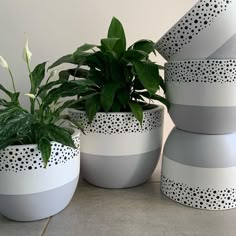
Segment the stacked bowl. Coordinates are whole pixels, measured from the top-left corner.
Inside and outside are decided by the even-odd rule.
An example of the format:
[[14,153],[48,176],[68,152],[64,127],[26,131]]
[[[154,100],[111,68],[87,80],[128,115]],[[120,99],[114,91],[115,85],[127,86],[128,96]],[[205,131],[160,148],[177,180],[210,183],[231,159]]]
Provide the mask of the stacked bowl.
[[201,209],[216,210],[222,210],[236,208],[236,89],[236,0],[200,0],[157,42],[156,47],[160,54],[168,61],[165,65],[165,78],[167,89],[167,96],[171,104],[170,115],[176,126],[168,137],[163,154],[161,189],[166,196],[182,204]]

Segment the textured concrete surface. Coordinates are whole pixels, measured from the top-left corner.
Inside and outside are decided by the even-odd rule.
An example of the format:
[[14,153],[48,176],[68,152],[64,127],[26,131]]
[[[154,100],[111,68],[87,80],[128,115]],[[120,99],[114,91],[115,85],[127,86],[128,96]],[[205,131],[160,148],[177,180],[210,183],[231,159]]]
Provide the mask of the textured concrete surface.
[[19,223],[8,220],[0,216],[0,236],[67,236],[127,236],[184,236],[236,236],[236,226],[235,222],[236,214],[236,210],[220,212],[203,211],[189,208],[178,204],[165,197],[160,191],[159,175],[159,171],[154,173],[152,179],[147,183],[141,186],[134,188],[119,190],[111,190],[94,187],[81,180],[74,197],[71,203],[64,211],[49,219],[37,222],[29,223]]

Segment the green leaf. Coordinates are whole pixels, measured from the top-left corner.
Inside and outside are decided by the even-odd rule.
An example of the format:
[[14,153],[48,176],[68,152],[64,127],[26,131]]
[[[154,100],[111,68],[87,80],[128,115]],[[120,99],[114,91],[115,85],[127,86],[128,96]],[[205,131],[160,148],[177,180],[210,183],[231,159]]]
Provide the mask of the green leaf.
[[117,18],[113,17],[109,27],[108,34],[108,38],[119,38],[121,41],[121,52],[124,52],[126,49],[126,41],[125,32],[123,27],[121,23]]
[[112,105],[112,109],[111,107],[112,112],[120,112],[121,110],[121,103],[119,101],[115,100],[114,101]]
[[26,113],[20,112],[22,113],[18,113],[12,114],[12,116],[7,118],[4,123],[4,120],[0,120],[2,121],[0,124],[0,139],[6,139],[11,137],[13,136],[17,137],[19,133],[20,135],[21,136],[27,133],[30,128],[31,124],[34,122],[34,118],[30,113]]
[[48,162],[50,158],[51,152],[51,146],[50,141],[46,138],[42,137],[39,141],[38,145],[38,149],[41,151],[43,162],[44,160],[45,167],[46,167]]
[[165,94],[167,90],[166,91],[166,86],[164,81],[162,77],[160,75],[160,86],[164,92]]
[[128,103],[130,99],[130,95],[129,91],[128,91],[124,89],[123,90],[119,90],[117,93],[117,97],[119,101],[123,106],[123,107],[127,107],[126,106]]
[[68,70],[62,70],[64,71],[60,71],[59,74],[59,80],[62,81],[68,81],[70,76],[70,74]]
[[153,41],[149,40],[140,40],[136,42],[130,47],[133,48],[135,50],[146,52],[147,54],[151,54],[149,53],[153,52],[155,53],[155,43]]
[[44,62],[36,66],[31,74],[32,81],[31,82],[32,91],[31,91],[33,94],[36,93],[37,90],[45,76],[45,67],[47,62]]
[[91,44],[87,44],[87,43],[83,45],[78,48],[77,48],[76,52],[82,52],[90,50],[98,46]]
[[1,90],[7,95],[11,98],[12,98],[12,94],[14,94],[8,90],[1,84],[0,85],[0,90]]
[[151,95],[147,92],[142,92],[139,94],[146,98],[153,100],[156,100],[161,102],[162,103],[166,106],[168,110],[170,109],[170,105],[169,101],[165,98],[161,96],[156,94],[152,95]]
[[118,83],[108,83],[110,84],[105,84],[103,88],[102,87],[101,96],[101,104],[105,112],[107,112],[111,109],[116,92],[120,86],[119,85]]
[[85,107],[86,113],[90,123],[91,123],[96,114],[99,110],[101,106],[100,104],[100,100],[98,95],[96,96],[94,96],[90,98],[85,101]]
[[142,126],[143,118],[143,110],[141,105],[135,102],[129,102],[129,106],[136,119],[138,120],[141,126]]
[[79,68],[71,69],[67,70],[68,75],[70,75],[74,77],[81,78],[87,78],[89,73],[89,70],[81,68],[77,67]]
[[76,148],[70,132],[64,128],[63,127],[59,127],[53,124],[48,124],[45,128],[46,132],[44,133],[49,137],[51,141],[54,141],[66,146],[73,147],[71,148]]
[[143,60],[143,59],[148,57],[148,53],[144,52],[146,51],[134,50],[127,50],[129,51],[125,51],[123,57],[123,59],[129,61],[127,62],[134,61],[138,61]]
[[73,55],[71,54],[67,54],[69,55],[66,55],[60,58],[56,61],[50,66],[48,67],[48,71],[49,70],[64,63],[67,63],[76,64],[76,60],[75,62]]
[[0,99],[0,106],[5,106],[5,107],[9,106],[9,102],[4,99]]
[[144,87],[146,89],[147,89],[150,94],[155,94],[159,88],[159,81],[160,83],[159,76],[159,70],[157,65],[152,63],[144,62],[134,62],[134,67],[137,74],[138,78]]
[[[122,43],[121,39],[117,38],[104,38],[106,39],[102,39],[101,42],[102,47],[105,49],[105,52],[108,52],[112,54],[113,56],[120,57],[120,56],[123,52]],[[115,56],[114,54],[115,52]]]

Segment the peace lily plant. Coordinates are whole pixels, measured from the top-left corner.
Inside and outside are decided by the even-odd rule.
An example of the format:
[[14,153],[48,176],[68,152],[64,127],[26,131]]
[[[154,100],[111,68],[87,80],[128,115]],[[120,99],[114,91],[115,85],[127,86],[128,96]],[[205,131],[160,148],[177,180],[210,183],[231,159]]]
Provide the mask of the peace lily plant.
[[163,67],[158,65],[150,59],[150,53],[156,55],[155,44],[152,40],[140,40],[128,47],[126,45],[126,36],[121,22],[113,16],[108,32],[107,38],[103,38],[100,45],[86,44],[79,47],[74,53],[63,56],[48,68],[53,68],[64,63],[70,63],[75,67],[65,71],[77,79],[78,83],[90,82],[94,89],[78,95],[78,103],[73,107],[85,111],[90,122],[93,120],[97,112],[126,112],[132,111],[138,121],[142,124],[143,118],[143,110],[148,110],[153,99],[165,104],[169,109],[169,102],[163,97],[156,94],[161,88],[166,92],[164,82],[159,73],[159,69],[163,69]]
[[30,90],[28,94],[23,94],[29,97],[30,101],[30,109],[23,107],[19,99],[21,94],[17,90],[11,69],[6,60],[0,55],[0,65],[9,72],[12,85],[12,92],[1,84],[0,85],[0,91],[5,95],[0,98],[0,150],[12,145],[36,144],[42,155],[43,160],[46,165],[50,157],[51,149],[51,141],[55,141],[64,145],[75,148],[74,142],[72,139],[72,131],[62,125],[66,120],[76,127],[80,124],[71,121],[68,116],[62,114],[65,109],[70,105],[74,104],[77,100],[73,100],[62,101],[61,97],[66,97],[71,95],[71,92],[74,88],[78,94],[88,89],[86,84],[82,84],[74,86],[78,82],[74,81],[68,81],[66,78],[65,73],[59,73],[59,80],[51,80],[55,74],[55,71],[52,71],[48,78],[45,74],[46,62],[39,64],[31,71],[31,61],[32,53],[30,52],[27,38],[23,53],[23,57],[26,63],[29,75],[30,85]]

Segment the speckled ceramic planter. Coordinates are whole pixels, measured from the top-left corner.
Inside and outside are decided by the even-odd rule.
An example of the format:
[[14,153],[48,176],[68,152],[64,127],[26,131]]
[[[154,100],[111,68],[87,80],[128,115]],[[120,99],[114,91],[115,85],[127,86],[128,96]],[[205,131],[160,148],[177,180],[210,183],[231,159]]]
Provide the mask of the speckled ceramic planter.
[[196,59],[203,59],[209,58],[213,59],[226,58],[236,59],[236,29],[235,25],[236,19],[236,0],[199,0],[194,7],[187,12],[161,39],[157,42],[156,47],[160,54],[168,61],[172,61]]
[[81,134],[81,173],[83,178],[90,183],[97,186],[107,188],[127,188],[142,184],[150,178],[158,162],[162,146],[163,124],[164,106],[159,106],[155,108],[144,112],[144,118],[142,129],[132,113],[98,113],[90,126],[84,111],[69,110],[69,115],[74,119],[83,121],[86,135]]
[[164,148],[162,166],[161,189],[166,196],[179,203],[195,208],[211,210],[223,210],[236,208],[236,152],[236,133],[223,135],[207,135],[197,134],[181,131],[174,128],[168,138]]
[[78,182],[80,169],[79,132],[75,131],[73,138],[78,149],[67,147],[55,142],[52,142],[52,150],[50,159],[47,168],[44,168],[44,166],[41,155],[36,145],[28,145],[10,146],[0,151],[0,213],[10,219],[18,221],[33,221],[45,218],[56,214],[65,208],[70,201],[75,191]]
[[194,60],[190,61],[183,61],[168,63],[165,66],[165,78],[167,89],[167,97],[171,103],[171,107],[169,111],[171,117],[176,126],[180,129],[191,132],[210,134],[222,134],[236,132],[236,60]]

